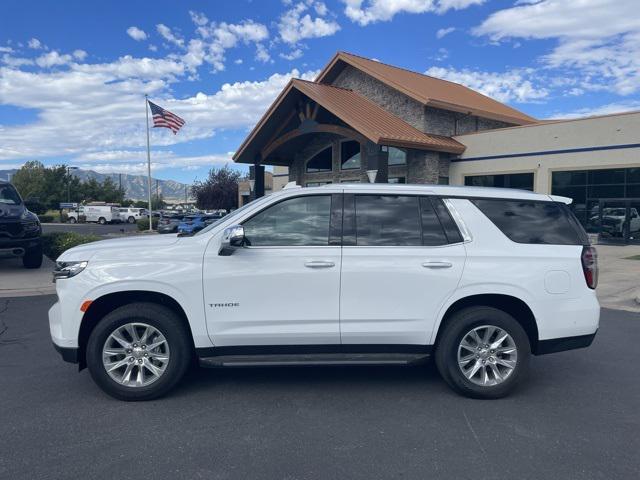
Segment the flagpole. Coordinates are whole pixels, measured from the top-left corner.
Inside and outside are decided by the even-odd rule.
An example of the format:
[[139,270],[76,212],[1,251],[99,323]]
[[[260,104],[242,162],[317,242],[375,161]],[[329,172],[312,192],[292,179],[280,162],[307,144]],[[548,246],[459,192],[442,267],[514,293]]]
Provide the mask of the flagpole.
[[152,206],[151,183],[151,171],[150,148],[149,118],[148,97],[149,95],[145,94],[145,102],[146,124],[147,153],[147,167],[148,173],[147,177],[148,189],[148,206],[149,228],[149,232],[153,231],[152,224]]

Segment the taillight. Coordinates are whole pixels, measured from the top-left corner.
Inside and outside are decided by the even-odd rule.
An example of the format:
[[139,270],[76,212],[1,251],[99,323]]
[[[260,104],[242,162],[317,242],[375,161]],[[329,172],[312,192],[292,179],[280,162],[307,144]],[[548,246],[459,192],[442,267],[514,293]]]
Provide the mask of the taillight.
[[596,288],[598,280],[598,273],[597,252],[595,248],[591,246],[585,246],[582,251],[581,258],[582,265],[586,283],[589,288],[594,289]]

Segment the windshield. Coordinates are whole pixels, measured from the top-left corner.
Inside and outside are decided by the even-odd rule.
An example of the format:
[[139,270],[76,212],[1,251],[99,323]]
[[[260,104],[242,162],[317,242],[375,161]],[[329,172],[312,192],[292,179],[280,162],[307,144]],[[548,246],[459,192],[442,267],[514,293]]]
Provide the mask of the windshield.
[[21,200],[17,192],[13,186],[9,185],[0,185],[0,203],[4,204],[15,205],[21,204]]
[[256,204],[261,200],[263,200],[267,197],[261,197],[248,203],[237,209],[225,216],[215,221],[206,227],[195,234],[196,235],[200,235],[211,230],[224,221],[234,218],[238,216],[244,212],[247,208]]

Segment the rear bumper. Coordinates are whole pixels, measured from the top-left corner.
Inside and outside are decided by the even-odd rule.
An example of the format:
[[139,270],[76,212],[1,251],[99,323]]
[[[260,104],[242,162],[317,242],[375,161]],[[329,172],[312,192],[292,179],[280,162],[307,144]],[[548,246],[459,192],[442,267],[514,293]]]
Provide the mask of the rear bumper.
[[589,347],[592,343],[598,331],[592,334],[561,338],[542,340],[539,341],[535,350],[533,353],[536,355],[541,355],[576,349]]
[[61,347],[53,342],[54,349],[61,355],[63,360],[67,362],[76,364],[79,363],[78,352],[78,348],[68,347]]

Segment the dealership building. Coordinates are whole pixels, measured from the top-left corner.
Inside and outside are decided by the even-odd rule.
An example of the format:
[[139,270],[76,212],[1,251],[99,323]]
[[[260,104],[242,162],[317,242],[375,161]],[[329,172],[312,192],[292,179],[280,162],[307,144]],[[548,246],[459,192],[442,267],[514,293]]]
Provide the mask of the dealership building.
[[574,211],[587,230],[609,241],[640,242],[640,112],[558,121],[541,121],[461,85],[346,53],[337,53],[313,82],[296,79],[290,81],[233,156],[236,162],[251,164],[252,197],[265,194],[264,165],[274,166],[269,180],[274,192],[291,180],[302,186],[356,182],[448,184],[516,188],[571,197]]

